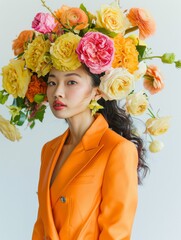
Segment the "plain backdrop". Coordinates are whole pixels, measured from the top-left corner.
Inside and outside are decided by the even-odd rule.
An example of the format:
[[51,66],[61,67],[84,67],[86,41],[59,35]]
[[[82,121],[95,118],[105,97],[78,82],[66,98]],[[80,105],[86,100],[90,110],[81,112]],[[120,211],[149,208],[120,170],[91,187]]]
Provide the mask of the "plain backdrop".
[[[160,67],[165,79],[165,89],[157,95],[153,97],[152,102],[155,109],[160,108],[160,115],[172,115],[171,127],[168,133],[161,138],[164,141],[165,147],[160,153],[148,155],[148,163],[150,167],[150,173],[145,180],[143,186],[139,186],[139,203],[133,228],[132,240],[164,240],[181,239],[181,174],[181,142],[180,138],[181,132],[181,98],[180,94],[181,88],[181,70],[176,69],[173,65],[166,65],[160,64],[160,61],[153,61]],[[0,134],[0,240],[27,240],[31,239],[32,228],[36,218],[37,210],[37,195],[36,195],[38,180],[40,161],[40,154],[42,146],[45,142],[62,133],[67,126],[63,120],[58,120],[53,117],[48,109],[47,113],[44,120],[44,124],[37,124],[32,131],[23,126],[22,131],[23,139],[16,143],[10,142]],[[121,5],[123,9],[134,7],[142,7],[147,9],[151,12],[157,23],[157,32],[153,37],[149,38],[147,42],[152,49],[154,54],[160,55],[166,52],[175,52],[178,58],[181,57],[181,49],[180,45],[181,33],[181,17],[180,13],[181,5],[181,0],[175,0],[170,1],[160,0],[129,0],[131,1],[122,0]],[[14,57],[11,48],[12,41],[23,30],[31,28],[31,23],[36,13],[41,11],[48,12],[42,6],[40,0],[18,0],[14,1],[10,0],[0,0],[0,68],[8,63],[10,58]],[[59,0],[47,0],[47,4],[54,10],[58,8],[63,4],[74,6],[79,6],[82,1],[90,11],[94,12],[104,3],[109,3],[112,1],[104,0],[88,1],[67,0],[63,2]],[[8,111],[0,105],[0,113],[9,118]]]

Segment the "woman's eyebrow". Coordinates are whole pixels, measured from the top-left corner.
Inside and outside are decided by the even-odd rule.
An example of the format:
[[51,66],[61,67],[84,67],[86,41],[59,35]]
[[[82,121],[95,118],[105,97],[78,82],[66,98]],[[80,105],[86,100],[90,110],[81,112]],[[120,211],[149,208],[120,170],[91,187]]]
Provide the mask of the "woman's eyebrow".
[[69,73],[64,75],[67,77],[68,75],[68,77],[71,76],[75,75],[73,76],[78,76],[80,79],[81,77],[79,74],[75,73]]
[[49,74],[48,77],[52,77],[55,78],[55,75],[53,74]]

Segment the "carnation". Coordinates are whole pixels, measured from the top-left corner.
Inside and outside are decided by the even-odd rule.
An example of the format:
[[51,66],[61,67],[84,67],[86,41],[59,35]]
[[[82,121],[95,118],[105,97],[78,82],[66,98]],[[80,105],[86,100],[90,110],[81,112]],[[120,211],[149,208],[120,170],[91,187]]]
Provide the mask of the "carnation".
[[106,71],[107,70],[111,67],[114,55],[114,48],[113,41],[107,36],[99,32],[89,32],[84,35],[80,41],[76,50],[79,60],[87,66],[92,73],[99,74]]

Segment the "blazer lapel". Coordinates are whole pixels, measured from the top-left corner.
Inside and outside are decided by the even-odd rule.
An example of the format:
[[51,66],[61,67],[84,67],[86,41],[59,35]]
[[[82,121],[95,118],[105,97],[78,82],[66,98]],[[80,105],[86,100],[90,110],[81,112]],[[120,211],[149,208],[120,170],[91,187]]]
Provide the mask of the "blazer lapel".
[[[51,187],[52,195],[52,208],[59,197],[60,197],[69,185],[75,178],[78,175],[83,171],[90,162],[94,160],[99,151],[102,149],[103,145],[104,144],[100,144],[100,139],[101,141],[102,136],[107,129],[108,125],[102,115],[98,115],[96,119],[92,125],[87,131],[84,136],[82,140],[75,148],[69,156],[61,168],[61,169],[54,182]],[[57,157],[55,154],[55,158]]]
[[51,187],[52,195],[52,207],[53,207],[59,197],[64,193],[66,189],[69,185],[76,177],[78,175],[79,175],[94,158],[99,151],[100,151],[103,146],[104,145],[98,146],[92,149],[86,150],[83,148],[82,143],[79,143],[76,147],[72,152],[62,167],[54,182]]

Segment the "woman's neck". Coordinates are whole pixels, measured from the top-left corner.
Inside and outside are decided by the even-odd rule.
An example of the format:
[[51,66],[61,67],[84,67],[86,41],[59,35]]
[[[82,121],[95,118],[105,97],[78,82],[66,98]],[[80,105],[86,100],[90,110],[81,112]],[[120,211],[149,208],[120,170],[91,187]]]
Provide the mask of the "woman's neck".
[[67,146],[68,145],[72,145],[76,146],[80,141],[87,130],[91,125],[95,119],[91,114],[89,115],[87,115],[87,114],[80,117],[79,116],[75,116],[71,118],[67,119],[67,120],[69,127],[70,130],[69,135],[66,141]]

